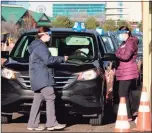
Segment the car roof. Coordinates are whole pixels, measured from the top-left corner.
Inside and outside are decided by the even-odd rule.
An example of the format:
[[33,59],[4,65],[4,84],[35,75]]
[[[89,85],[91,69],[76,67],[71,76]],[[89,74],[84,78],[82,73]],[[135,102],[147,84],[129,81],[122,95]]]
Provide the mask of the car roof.
[[132,35],[137,36],[143,36],[143,34],[141,32],[139,33],[132,32]]
[[103,35],[100,36],[108,36],[111,37],[109,36],[114,35],[114,32],[110,31],[106,31],[106,33],[105,31]]
[[[53,32],[76,32],[78,31],[75,31],[71,28],[51,28],[49,29]],[[86,29],[86,30],[82,32],[78,32],[79,33],[86,33],[97,34],[99,33],[95,30]],[[30,30],[29,30],[25,32],[26,34],[30,33],[34,33],[38,32],[38,28]]]

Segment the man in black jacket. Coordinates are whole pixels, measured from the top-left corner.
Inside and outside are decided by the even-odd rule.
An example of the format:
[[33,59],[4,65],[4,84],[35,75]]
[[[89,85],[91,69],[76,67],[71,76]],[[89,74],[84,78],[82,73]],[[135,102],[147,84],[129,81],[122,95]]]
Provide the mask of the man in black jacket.
[[41,27],[39,28],[38,37],[40,39],[35,40],[29,45],[28,49],[30,54],[29,61],[29,72],[31,83],[31,87],[34,92],[34,98],[33,103],[31,108],[30,117],[28,123],[28,130],[34,130],[41,131],[45,129],[45,127],[43,127],[39,126],[40,116],[40,105],[43,100],[47,101],[46,102],[46,110],[47,120],[46,124],[47,130],[63,129],[66,126],[63,124],[59,124],[56,119],[55,112],[55,103],[54,105],[55,97],[54,90],[52,86],[54,81],[53,82],[52,73],[52,69],[48,68],[48,65],[54,66],[55,65],[61,65],[59,64],[67,60],[68,58],[67,56],[63,57],[56,56],[56,57],[51,56],[51,54],[48,49],[47,45],[44,43],[49,41],[51,37],[50,38],[51,33],[50,29],[46,27]]

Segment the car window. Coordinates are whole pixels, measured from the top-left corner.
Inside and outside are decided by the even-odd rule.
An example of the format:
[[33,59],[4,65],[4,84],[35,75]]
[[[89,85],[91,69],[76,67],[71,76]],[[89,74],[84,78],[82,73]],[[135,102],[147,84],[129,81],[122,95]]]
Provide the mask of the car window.
[[116,38],[115,34],[112,33],[111,35],[111,39],[113,43],[115,50],[119,47],[117,38]]
[[105,47],[108,53],[114,52],[115,51],[113,42],[112,41],[110,37],[106,36],[102,36],[102,38],[105,44]]
[[104,43],[100,35],[97,36],[99,45],[100,55],[103,56],[106,50],[104,46]]
[[28,59],[29,58],[28,45],[32,43],[31,42],[35,39],[35,36],[23,36],[19,42],[17,48],[16,46],[16,50],[14,52],[13,57],[16,58]]
[[66,45],[89,45],[91,39],[92,41],[92,38],[90,37],[74,36],[68,36],[70,37],[66,37],[65,40]]
[[[82,60],[89,60],[93,58],[94,58],[95,52],[95,50],[94,45],[98,44],[96,42],[95,36],[92,34],[83,33],[79,34],[74,32],[64,33],[56,32],[52,34],[52,38],[50,43],[49,41],[47,44],[48,45],[48,49],[52,55],[53,56],[64,56],[66,55],[71,57],[74,58]],[[11,57],[15,59],[20,59],[27,60],[28,62],[29,56],[28,47],[35,38],[35,35],[25,35],[27,36],[23,36],[18,42],[16,46],[11,54]]]
[[119,47],[122,43],[121,39],[120,41],[118,34],[116,37],[117,39],[118,45]]
[[64,56],[66,55],[76,59],[91,59],[93,58],[95,54],[95,50],[94,45],[96,45],[96,43],[95,36],[92,34],[83,33],[79,34],[77,32],[77,34],[72,32],[70,33],[57,33],[57,32],[52,35],[52,43],[49,47],[49,50],[53,56]]

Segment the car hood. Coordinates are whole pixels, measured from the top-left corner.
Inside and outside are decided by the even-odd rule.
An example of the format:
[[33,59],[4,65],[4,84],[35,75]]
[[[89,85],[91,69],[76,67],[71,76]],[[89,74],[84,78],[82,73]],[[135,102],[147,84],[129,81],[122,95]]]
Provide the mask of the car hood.
[[[67,71],[76,72],[85,70],[90,69],[97,67],[98,67],[98,63],[95,62],[97,61],[95,61],[88,63],[81,63],[74,61],[68,61],[70,62],[62,63],[58,66],[55,66],[54,69],[63,71]],[[29,69],[29,63],[23,63],[16,61],[11,58],[10,57],[6,63],[5,61],[4,67],[8,68],[15,71],[28,71]],[[50,67],[52,66],[47,66]]]

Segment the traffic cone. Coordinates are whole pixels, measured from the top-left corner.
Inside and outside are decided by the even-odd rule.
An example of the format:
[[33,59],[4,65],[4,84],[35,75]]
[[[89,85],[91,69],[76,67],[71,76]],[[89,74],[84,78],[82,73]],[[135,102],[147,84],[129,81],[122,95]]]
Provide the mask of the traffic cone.
[[139,131],[152,131],[152,120],[150,110],[150,104],[148,100],[146,87],[143,87],[142,90],[140,101],[140,103],[138,111],[138,116],[135,121],[136,125],[136,128],[132,130]]
[[126,103],[125,97],[121,97],[120,100],[119,106],[118,110],[116,123],[115,126],[114,132],[131,132],[130,127],[130,125],[128,121],[128,116],[127,112]]

